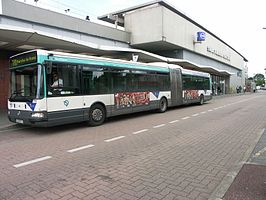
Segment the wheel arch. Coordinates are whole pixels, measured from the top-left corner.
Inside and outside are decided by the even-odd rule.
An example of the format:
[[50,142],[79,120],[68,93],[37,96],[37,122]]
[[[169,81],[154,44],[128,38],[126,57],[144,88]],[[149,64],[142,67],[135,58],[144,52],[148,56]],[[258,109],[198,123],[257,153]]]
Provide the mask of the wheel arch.
[[107,113],[106,105],[102,102],[101,101],[97,101],[93,103],[92,103],[89,108],[90,111],[91,107],[93,107],[95,105],[99,104],[103,106],[105,110],[105,113]]
[[167,108],[169,104],[168,101],[169,101],[166,96],[162,96],[160,99],[160,101],[163,99],[165,99],[167,104]]
[[200,101],[199,102],[200,105],[203,105],[205,101],[205,99],[204,101],[205,97],[203,93],[201,93],[199,97]]
[[[166,96],[162,96],[159,101],[158,103],[159,105],[158,104],[158,109],[157,109],[159,113],[162,113],[166,111],[168,107],[168,100]],[[167,104],[165,105],[161,104],[164,102]]]

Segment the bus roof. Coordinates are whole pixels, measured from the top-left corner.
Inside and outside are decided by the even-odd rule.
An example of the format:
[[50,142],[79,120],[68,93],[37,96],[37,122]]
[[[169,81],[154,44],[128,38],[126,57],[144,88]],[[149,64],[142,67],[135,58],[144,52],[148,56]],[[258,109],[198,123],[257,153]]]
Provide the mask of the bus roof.
[[41,50],[36,50],[38,55],[40,55],[44,56],[43,61],[66,62],[84,64],[90,64],[103,66],[124,67],[122,68],[142,69],[154,71],[165,72],[169,72],[169,68],[164,66],[156,65],[151,65],[148,63],[129,61],[118,59],[109,58],[103,57],[92,56],[77,54],[68,53],[51,51]]
[[209,79],[210,75],[210,74],[205,72],[193,71],[195,70],[182,69],[182,74],[191,75],[197,76],[208,77]]
[[192,75],[197,76],[210,77],[210,74],[209,73],[197,71],[193,70],[185,69],[178,65],[174,64],[170,64],[163,62],[156,62],[154,63],[150,63],[149,65],[159,66],[163,66],[171,69],[180,69],[182,72],[182,74]]
[[41,59],[41,62],[48,61],[72,63],[87,64],[91,64],[103,66],[107,66],[120,67],[136,69],[143,69],[147,70],[165,72],[169,72],[169,69],[181,69],[183,74],[187,74],[199,76],[210,77],[210,74],[208,73],[185,69],[184,70],[181,66],[174,64],[169,64],[165,62],[146,63],[140,62],[136,62],[110,58],[93,56],[86,55],[76,54],[61,52],[51,51],[39,49],[34,49],[36,50],[32,50],[17,54],[11,57],[10,59],[14,59],[14,58],[22,56],[24,54],[28,54],[33,52],[37,52],[38,59]]

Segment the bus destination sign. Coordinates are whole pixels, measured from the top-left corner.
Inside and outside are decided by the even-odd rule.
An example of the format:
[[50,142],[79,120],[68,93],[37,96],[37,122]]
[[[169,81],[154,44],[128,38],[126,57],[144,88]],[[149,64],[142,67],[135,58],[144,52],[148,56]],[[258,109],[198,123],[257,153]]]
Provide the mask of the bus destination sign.
[[33,52],[32,52],[24,54],[19,55],[12,58],[11,58],[10,62],[10,66],[11,68],[16,67],[22,65],[30,64],[32,63],[36,63],[37,61],[37,52],[35,51]]

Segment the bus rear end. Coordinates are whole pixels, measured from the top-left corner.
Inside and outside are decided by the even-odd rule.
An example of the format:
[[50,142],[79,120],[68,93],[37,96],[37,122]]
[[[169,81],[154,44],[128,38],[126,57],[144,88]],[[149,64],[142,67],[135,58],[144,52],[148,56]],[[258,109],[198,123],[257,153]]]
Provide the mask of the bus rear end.
[[11,57],[10,62],[10,95],[8,101],[8,116],[10,121],[15,123],[34,126],[34,125],[41,126],[47,126],[46,98],[44,98],[45,94],[44,87],[44,67],[38,62],[38,58],[37,51],[31,51]]

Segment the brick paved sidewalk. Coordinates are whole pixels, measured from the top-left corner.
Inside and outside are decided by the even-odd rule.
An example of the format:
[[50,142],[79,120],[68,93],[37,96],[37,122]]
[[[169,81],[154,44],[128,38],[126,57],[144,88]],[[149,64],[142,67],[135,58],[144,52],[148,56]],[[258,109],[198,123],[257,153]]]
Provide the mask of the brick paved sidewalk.
[[[226,200],[266,200],[266,131],[265,129],[256,145],[251,154],[251,151],[247,152],[249,157],[244,163],[239,170],[238,173],[236,168],[235,172],[231,172],[231,177],[236,172],[235,176],[231,184],[230,180],[223,181],[217,188],[210,199],[221,200],[221,199]],[[227,189],[227,184],[229,186]]]
[[11,126],[16,125],[14,123],[10,122],[7,116],[7,110],[0,109],[0,130],[5,129]]
[[246,200],[261,200],[266,199],[266,130],[264,132],[249,158],[247,163],[244,164],[244,165],[236,177],[234,181],[226,193],[224,197],[225,200],[239,200],[237,199]]

